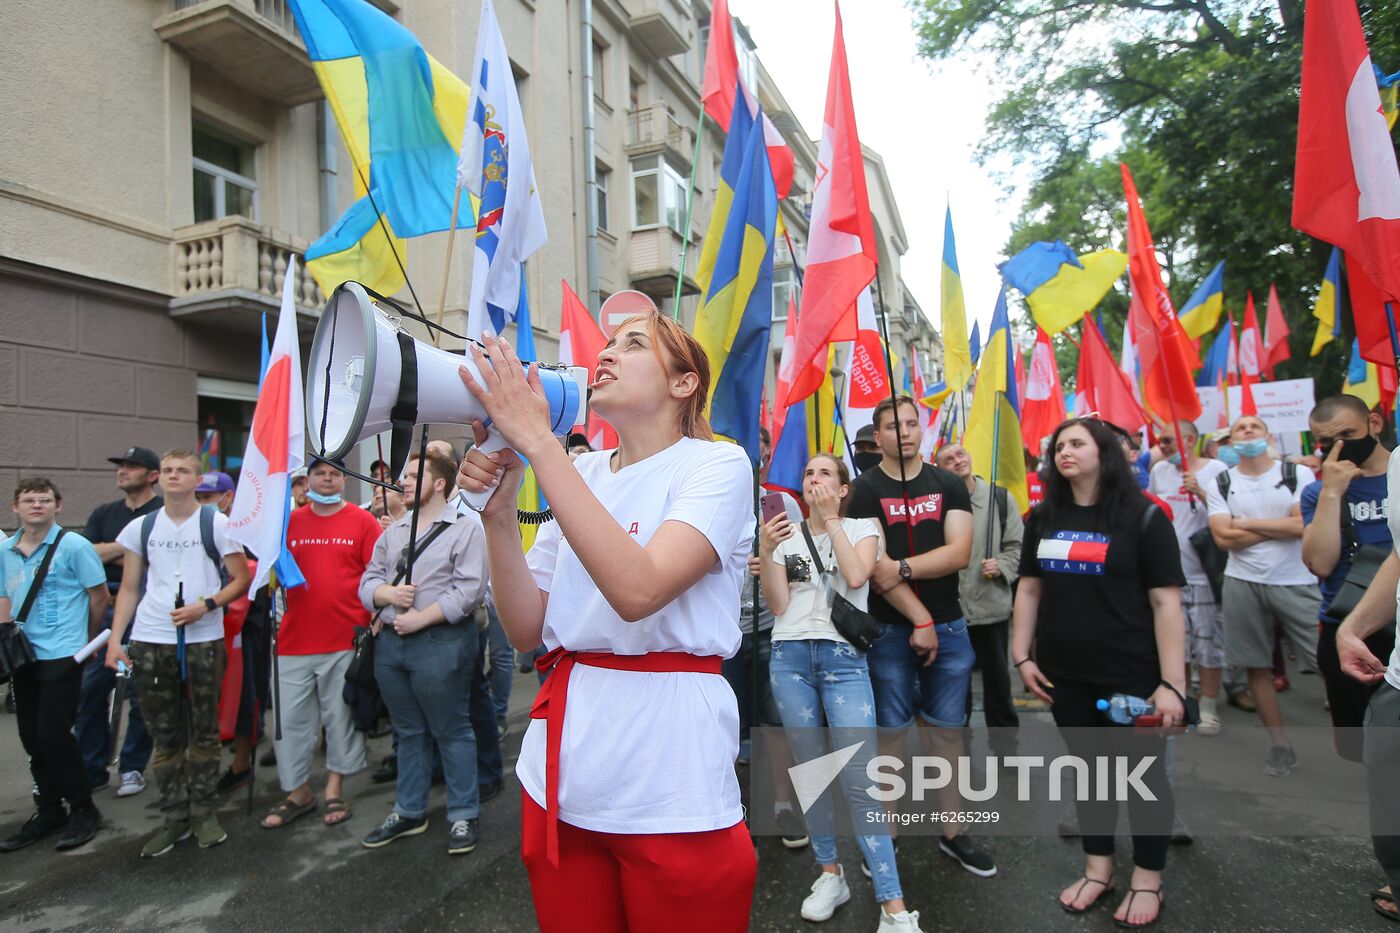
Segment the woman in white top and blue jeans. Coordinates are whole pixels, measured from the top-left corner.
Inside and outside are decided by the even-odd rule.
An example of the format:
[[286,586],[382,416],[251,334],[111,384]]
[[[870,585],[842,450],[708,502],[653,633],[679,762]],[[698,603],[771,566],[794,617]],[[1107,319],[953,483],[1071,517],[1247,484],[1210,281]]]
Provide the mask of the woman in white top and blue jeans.
[[[867,814],[882,808],[864,792],[866,766],[875,745],[874,699],[865,656],[840,635],[831,620],[832,593],[838,593],[858,608],[865,609],[870,575],[881,548],[879,529],[874,520],[842,518],[850,478],[845,463],[830,454],[818,454],[807,464],[802,491],[811,515],[806,523],[815,551],[782,514],[762,526],[760,549],[762,593],[775,615],[770,670],[772,689],[796,762],[809,761],[829,752],[823,720],[832,732],[832,749],[865,742],[842,770],[840,782],[848,797],[855,826],[873,828],[869,834],[857,834],[858,844],[871,870],[877,898],[882,904],[880,931],[918,931],[918,913],[905,910],[892,841],[885,823],[868,821]],[[808,921],[824,921],[851,896],[837,857],[834,812],[826,793],[807,812],[813,853],[823,870],[802,906],[801,916]]]

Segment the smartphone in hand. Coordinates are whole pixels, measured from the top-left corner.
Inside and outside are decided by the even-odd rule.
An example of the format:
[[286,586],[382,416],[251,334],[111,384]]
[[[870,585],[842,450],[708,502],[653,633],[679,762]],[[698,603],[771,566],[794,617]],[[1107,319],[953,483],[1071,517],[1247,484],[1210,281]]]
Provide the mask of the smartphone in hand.
[[768,492],[760,498],[760,510],[763,523],[766,524],[778,515],[786,514],[786,508],[783,498],[783,494],[778,492]]

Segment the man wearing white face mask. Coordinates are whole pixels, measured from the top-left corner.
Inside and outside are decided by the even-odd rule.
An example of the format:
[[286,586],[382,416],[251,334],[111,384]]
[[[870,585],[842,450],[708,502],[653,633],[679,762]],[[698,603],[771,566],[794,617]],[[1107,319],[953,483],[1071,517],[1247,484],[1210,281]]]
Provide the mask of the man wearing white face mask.
[[1191,540],[1192,536],[1207,527],[1207,503],[1205,491],[1228,466],[1220,461],[1199,456],[1197,452],[1198,430],[1188,419],[1179,423],[1180,437],[1187,448],[1185,452],[1176,450],[1176,434],[1169,431],[1162,434],[1159,445],[1164,457],[1152,466],[1148,490],[1169,504],[1181,554],[1182,569],[1187,584],[1182,591],[1182,606],[1187,622],[1186,656],[1188,664],[1199,668],[1201,689],[1199,735],[1217,735],[1221,727],[1217,709],[1225,657],[1220,606]]
[[1276,461],[1268,455],[1269,432],[1263,420],[1252,415],[1239,418],[1231,428],[1231,443],[1240,461],[1207,486],[1209,526],[1217,545],[1231,553],[1225,571],[1222,599],[1226,655],[1229,663],[1247,668],[1250,687],[1261,719],[1270,734],[1272,746],[1264,771],[1271,776],[1287,776],[1298,760],[1285,734],[1273,678],[1272,665],[1274,620],[1279,618],[1296,650],[1302,672],[1316,671],[1316,628],[1321,599],[1315,578],[1302,561],[1301,490],[1315,479],[1308,468]]

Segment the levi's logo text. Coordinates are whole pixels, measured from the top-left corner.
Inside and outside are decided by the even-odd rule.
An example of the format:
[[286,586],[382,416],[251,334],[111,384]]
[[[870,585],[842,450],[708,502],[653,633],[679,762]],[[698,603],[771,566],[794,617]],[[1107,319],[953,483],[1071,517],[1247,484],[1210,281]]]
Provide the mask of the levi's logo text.
[[1043,572],[1053,572],[1098,575],[1103,575],[1111,537],[1099,533],[1076,531],[1058,531],[1050,538],[1041,539],[1037,549],[1037,558]]
[[[926,520],[941,521],[943,511],[943,497],[940,492],[911,498],[908,504],[909,513],[915,526]],[[890,525],[899,524],[905,521],[905,502],[903,498],[881,498],[881,505],[886,523]]]

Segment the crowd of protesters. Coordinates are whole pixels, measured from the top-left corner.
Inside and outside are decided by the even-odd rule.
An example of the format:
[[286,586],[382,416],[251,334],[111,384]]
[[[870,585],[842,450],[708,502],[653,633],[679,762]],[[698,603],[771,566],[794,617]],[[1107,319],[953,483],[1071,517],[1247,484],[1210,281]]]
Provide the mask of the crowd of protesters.
[[[138,796],[154,778],[163,822],[139,854],[160,858],[192,836],[200,848],[224,842],[220,797],[251,783],[259,742],[283,792],[257,825],[275,832],[314,812],[329,827],[353,817],[346,779],[369,768],[367,738],[392,731],[394,750],[373,777],[396,782],[392,810],[361,839],[371,849],[429,831],[430,785],[445,783],[446,852],[465,855],[479,844],[482,806],[504,788],[502,750],[517,650],[542,683],[521,754],[523,852],[542,929],[698,928],[743,929],[757,871],[739,803],[737,770],[751,762],[751,728],[782,727],[765,751],[773,774],[859,742],[831,789],[800,814],[786,781],[774,787],[774,819],[786,847],[811,849],[818,875],[793,912],[823,922],[852,897],[835,830],[839,797],[865,831],[848,854],[871,881],[882,931],[921,929],[901,882],[895,825],[864,790],[870,758],[914,744],[956,762],[973,739],[973,672],[980,671],[983,726],[993,755],[1017,754],[1019,689],[1047,705],[1072,754],[1154,759],[1143,779],[1157,800],[1128,805],[1132,871],[1112,917],[1129,928],[1154,924],[1164,908],[1168,841],[1185,833],[1174,813],[1169,732],[1188,725],[1205,738],[1222,733],[1221,701],[1256,712],[1269,738],[1261,770],[1280,779],[1302,766],[1285,730],[1277,693],[1289,687],[1284,644],[1301,674],[1321,673],[1340,757],[1366,763],[1374,806],[1381,809],[1400,750],[1400,678],[1393,600],[1400,577],[1388,491],[1400,467],[1382,443],[1383,419],[1351,395],[1323,399],[1310,414],[1313,457],[1281,457],[1262,418],[1248,415],[1207,438],[1187,421],[1143,442],[1092,415],[1066,420],[1048,439],[1027,513],[956,442],[943,443],[925,463],[919,408],[903,396],[882,402],[846,457],[821,452],[807,462],[799,497],[776,492],[753,523],[753,472],[736,447],[714,443],[702,414],[710,373],[693,340],[662,316],[622,324],[602,354],[592,406],[619,427],[619,449],[596,452],[577,434],[562,447],[536,426],[542,415],[506,341],[487,341],[488,383],[466,382],[516,451],[461,456],[444,440],[411,457],[396,477],[378,460],[364,506],[345,500],[346,465],[318,459],[295,482],[286,542],[309,586],[249,593],[251,557],[226,534],[235,483],[187,451],[132,447],[112,458],[120,498],[94,509],[81,533],[61,528],[62,492],[45,477],[22,478],[12,496],[18,529],[0,551],[0,624],[18,622],[37,659],[12,675],[13,709],[33,778],[34,814],[0,845],[8,853],[57,835],[58,849],[83,847],[102,825],[94,798],[116,777],[115,797]],[[1057,895],[1064,911],[1081,914],[1115,894],[1114,803],[1079,799],[1072,821],[1085,855],[1082,872]],[[525,456],[555,513],[526,552],[514,509]],[[995,857],[952,820],[936,845],[943,855],[979,879],[998,874]],[[1373,908],[1395,919],[1391,885],[1400,880],[1398,837],[1378,831],[1374,845],[1387,885],[1371,893]],[[1116,693],[1150,701],[1161,729],[1118,727],[1097,701]],[[498,489],[479,516],[456,493]],[[82,664],[72,657],[106,627],[106,648]],[[938,801],[943,812],[964,806],[952,781]],[[570,891],[594,891],[582,917]]]

